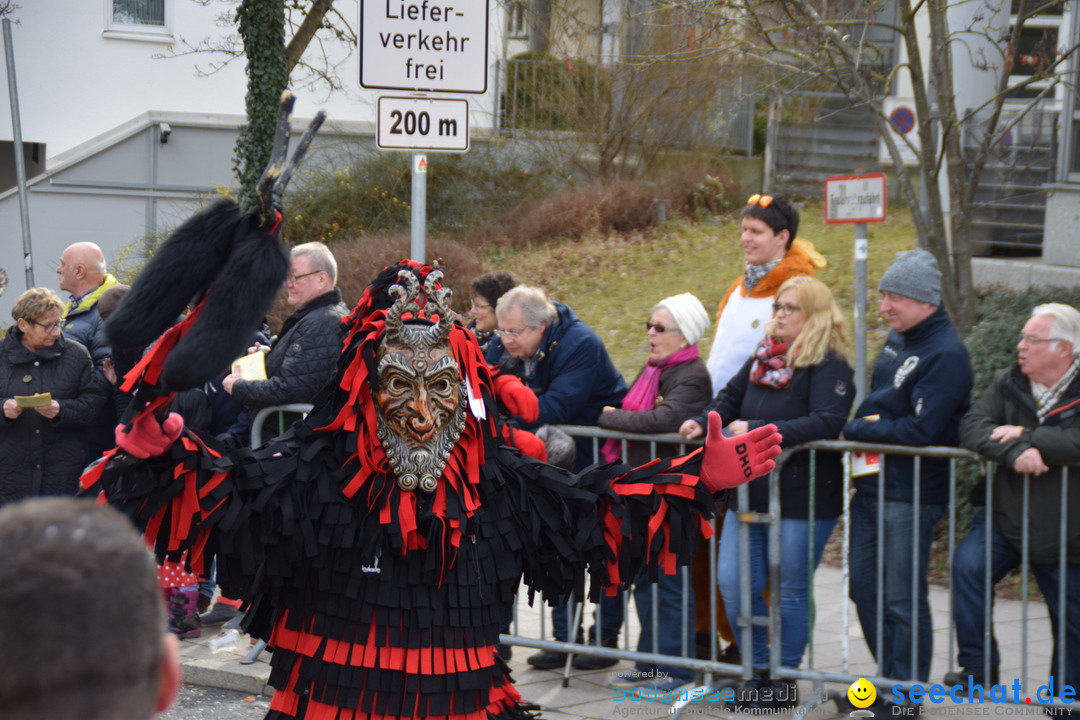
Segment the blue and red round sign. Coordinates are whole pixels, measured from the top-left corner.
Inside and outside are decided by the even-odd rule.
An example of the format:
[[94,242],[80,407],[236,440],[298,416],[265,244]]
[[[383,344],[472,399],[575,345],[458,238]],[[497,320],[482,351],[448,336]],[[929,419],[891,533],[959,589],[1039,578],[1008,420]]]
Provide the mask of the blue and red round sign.
[[909,133],[915,126],[915,114],[913,110],[906,106],[898,106],[889,114],[889,122],[895,131],[900,134],[905,135]]

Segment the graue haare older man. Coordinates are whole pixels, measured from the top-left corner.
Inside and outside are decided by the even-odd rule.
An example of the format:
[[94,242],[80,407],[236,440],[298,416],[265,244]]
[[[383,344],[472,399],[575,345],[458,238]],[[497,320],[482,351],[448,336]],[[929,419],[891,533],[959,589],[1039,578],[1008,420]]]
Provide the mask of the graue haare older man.
[[[1058,628],[1063,619],[1059,599],[1060,577],[1059,573],[1062,466],[1080,463],[1080,312],[1067,305],[1055,303],[1036,306],[1019,335],[1016,364],[997,373],[991,386],[972,407],[961,423],[961,443],[999,464],[991,485],[992,515],[988,521],[986,508],[978,510],[968,535],[955,552],[953,568],[954,607],[961,671],[946,674],[946,684],[997,683],[999,652],[991,637],[990,659],[984,654],[983,617],[990,610],[984,599],[987,542],[991,543],[991,585],[1020,564],[1025,508],[1027,513],[1030,566],[1046,599],[1054,630],[1055,647],[1051,671],[1055,688],[1080,685],[1080,491],[1070,486],[1065,514],[1068,525],[1066,535],[1067,591],[1065,648],[1058,646]],[[1063,675],[1060,666],[1062,649],[1065,653]]]

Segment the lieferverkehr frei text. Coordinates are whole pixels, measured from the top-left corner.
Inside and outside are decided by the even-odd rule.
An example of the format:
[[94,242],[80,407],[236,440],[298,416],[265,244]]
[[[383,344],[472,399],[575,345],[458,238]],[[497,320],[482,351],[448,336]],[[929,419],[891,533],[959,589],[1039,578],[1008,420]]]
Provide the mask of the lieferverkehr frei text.
[[[472,38],[455,33],[452,28],[433,32],[415,26],[418,21],[429,25],[442,23],[449,25],[464,18],[464,12],[455,10],[454,6],[442,4],[431,4],[428,0],[418,3],[401,2],[397,0],[386,0],[386,21],[401,20],[404,27],[402,32],[386,31],[377,33],[383,49],[414,50],[418,53],[464,53]],[[415,56],[406,56],[403,61],[404,77],[411,80],[445,80],[444,59],[422,61]]]

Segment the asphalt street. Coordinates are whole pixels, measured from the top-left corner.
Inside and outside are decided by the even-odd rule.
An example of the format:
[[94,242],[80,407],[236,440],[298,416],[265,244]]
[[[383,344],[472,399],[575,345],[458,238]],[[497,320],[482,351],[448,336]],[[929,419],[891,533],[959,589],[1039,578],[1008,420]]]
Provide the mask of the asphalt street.
[[269,706],[269,697],[199,686],[184,684],[171,708],[157,717],[161,720],[261,720],[265,715]]

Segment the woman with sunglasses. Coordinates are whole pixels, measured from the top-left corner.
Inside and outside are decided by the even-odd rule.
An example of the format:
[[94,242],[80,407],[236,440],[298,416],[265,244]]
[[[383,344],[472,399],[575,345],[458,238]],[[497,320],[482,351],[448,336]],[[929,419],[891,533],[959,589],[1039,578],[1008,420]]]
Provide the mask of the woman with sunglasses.
[[85,447],[85,430],[105,405],[105,394],[96,376],[90,354],[81,344],[64,336],[60,328],[63,303],[56,294],[45,288],[32,288],[16,299],[11,313],[16,322],[0,344],[0,402],[3,418],[0,422],[0,504],[35,495],[74,495],[78,478],[89,459]]
[[[855,391],[849,359],[850,345],[845,320],[826,284],[809,277],[794,277],[780,285],[764,338],[737,374],[698,417],[685,422],[679,431],[687,439],[703,436],[707,412],[716,410],[727,423],[726,430],[735,436],[769,422],[777,424],[785,449],[813,440],[837,438],[849,414]],[[780,582],[781,666],[798,668],[809,637],[808,590],[812,573],[808,559],[812,548],[814,569],[841,511],[842,474],[839,454],[818,452],[813,464],[809,452],[800,452],[784,463],[780,477],[780,548]],[[731,493],[720,542],[718,581],[729,619],[740,615],[739,523],[736,518],[738,511],[769,512],[769,477],[764,475],[748,483],[749,507],[741,507],[736,493]],[[796,705],[796,683],[768,678],[769,649],[766,627],[753,627],[754,679],[735,696],[737,705],[748,708],[777,709]],[[768,525],[758,524],[749,526],[752,611],[755,616],[768,615],[763,593],[767,583]],[[814,497],[813,525],[810,521],[810,497]]]
[[[709,325],[710,319],[701,302],[692,294],[684,293],[661,300],[652,310],[650,320],[645,323],[649,350],[647,362],[622,402],[621,409],[605,406],[597,423],[602,427],[626,432],[652,434],[676,432],[683,420],[702,411],[712,393],[708,372],[699,356],[698,342]],[[692,591],[686,594],[689,617],[688,636],[685,643],[676,629],[682,627],[683,583],[681,574],[660,575],[657,584],[658,652],[667,655],[695,655],[694,632],[694,600]],[[634,670],[613,675],[611,683],[620,687],[655,686],[658,690],[671,689],[691,681],[694,670],[637,663]],[[635,578],[634,596],[641,627],[638,651],[652,652],[652,589],[646,576]],[[677,445],[657,445],[655,450],[647,443],[629,443],[625,457],[632,466],[643,464],[657,456],[664,457],[677,454]],[[611,439],[602,448],[604,460],[613,461],[622,458],[622,442]]]

